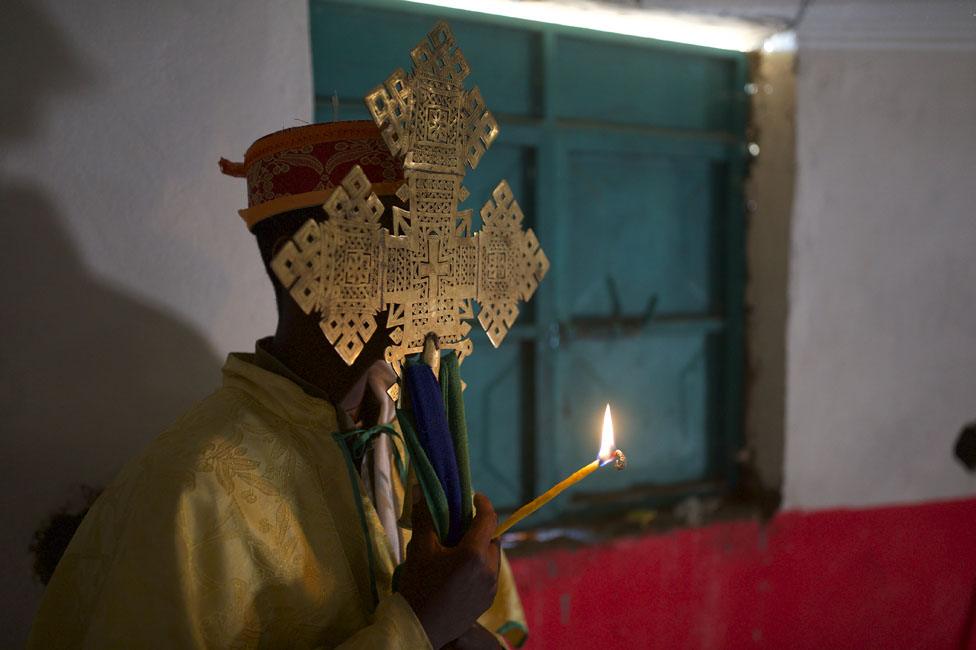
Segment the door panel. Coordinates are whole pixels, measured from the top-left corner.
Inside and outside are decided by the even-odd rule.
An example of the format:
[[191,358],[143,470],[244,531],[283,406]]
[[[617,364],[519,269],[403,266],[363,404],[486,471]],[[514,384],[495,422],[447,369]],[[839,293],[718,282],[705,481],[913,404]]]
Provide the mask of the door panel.
[[706,158],[659,156],[645,153],[595,151],[591,152],[572,152],[569,157],[569,176],[574,179],[569,192],[570,212],[567,226],[572,228],[569,249],[571,264],[558,267],[565,279],[561,284],[567,289],[567,309],[573,314],[607,313],[613,306],[608,285],[615,286],[625,311],[638,312],[656,295],[658,312],[707,313],[712,305],[714,292],[709,242],[713,239],[712,219],[714,214],[712,166]]
[[[312,41],[315,48],[313,74],[316,93],[328,99],[335,90],[343,102],[361,107],[361,115],[343,113],[342,119],[368,119],[362,99],[371,89],[380,84],[398,67],[409,72],[412,64],[409,53],[430,30],[436,20],[434,16],[393,10],[378,11],[374,8],[336,3],[312,2]],[[478,85],[489,108],[495,113],[532,114],[537,103],[534,62],[539,59],[536,53],[538,37],[530,31],[510,29],[504,30],[469,20],[451,20],[451,26],[473,71],[469,86]]]
[[649,48],[635,47],[631,44],[596,42],[590,39],[564,38],[559,41],[559,64],[556,82],[558,117],[627,123],[678,129],[723,130],[730,128],[734,95],[732,86],[733,66],[729,60],[712,52],[695,54]]
[[522,409],[530,406],[523,401],[526,388],[521,381],[520,364],[520,346],[515,342],[509,342],[496,350],[491,349],[491,344],[486,335],[480,329],[471,332],[476,354],[462,364],[462,375],[468,384],[464,394],[469,437],[473,487],[477,490],[486,493],[497,509],[515,509],[522,498],[521,465],[523,447],[521,443]]
[[709,395],[706,339],[702,334],[679,334],[665,337],[639,337],[609,341],[575,341],[566,345],[560,355],[559,370],[564,378],[554,456],[558,467],[575,469],[593,460],[597,451],[605,404],[610,402],[618,444],[628,455],[628,467],[623,473],[605,469],[601,475],[578,489],[585,491],[612,491],[636,484],[664,484],[702,479],[706,470],[708,435],[706,416]]
[[[410,71],[409,52],[439,19],[448,19],[471,66],[469,87],[477,85],[500,125],[500,137],[465,179],[474,230],[480,227],[479,211],[499,181],[506,178],[551,262],[550,272],[498,351],[493,348],[476,321],[471,322],[475,355],[463,364],[474,483],[502,510],[513,508],[594,458],[605,403],[611,401],[620,445],[628,453],[629,467],[624,473],[606,469],[572,492],[606,493],[640,484],[672,484],[703,479],[733,482],[732,454],[740,434],[739,411],[742,353],[742,182],[745,137],[746,63],[744,55],[389,0],[312,0],[310,7],[317,120],[333,120],[332,92],[340,98],[339,119],[369,119],[361,98],[398,67]],[[528,523],[533,525],[575,508],[571,496],[559,499]],[[655,312],[642,321],[651,298],[656,297]]]

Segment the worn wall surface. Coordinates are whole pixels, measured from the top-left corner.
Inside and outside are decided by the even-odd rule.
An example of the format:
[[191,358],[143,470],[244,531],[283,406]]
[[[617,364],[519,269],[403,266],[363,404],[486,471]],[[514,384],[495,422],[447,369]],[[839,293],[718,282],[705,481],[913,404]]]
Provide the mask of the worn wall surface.
[[219,366],[229,349],[247,349],[273,326],[273,300],[254,244],[235,212],[245,199],[242,180],[220,176],[216,163],[221,154],[240,160],[246,146],[260,135],[311,118],[311,86],[305,1],[128,2],[105,0],[74,2],[5,0],[0,6],[0,275],[4,300],[0,354],[0,492],[3,503],[0,647],[21,647],[42,588],[32,581],[28,547],[33,531],[82,484],[103,485],[131,455],[219,382]]
[[784,507],[800,508],[916,501],[976,493],[976,475],[967,473],[952,455],[953,443],[963,424],[976,418],[976,108],[976,37],[972,48],[939,49],[937,41],[911,50],[899,45],[881,49],[805,47],[801,27],[797,85],[797,182],[792,236],[787,347],[787,387]]
[[747,283],[746,290],[747,338],[747,360],[746,401],[744,429],[750,465],[755,471],[759,488],[771,492],[780,491],[783,480],[783,454],[785,434],[786,322],[788,311],[788,290],[791,226],[795,180],[795,55],[792,51],[757,54],[752,65],[751,139],[759,146],[759,153],[752,161],[746,190],[747,202]]

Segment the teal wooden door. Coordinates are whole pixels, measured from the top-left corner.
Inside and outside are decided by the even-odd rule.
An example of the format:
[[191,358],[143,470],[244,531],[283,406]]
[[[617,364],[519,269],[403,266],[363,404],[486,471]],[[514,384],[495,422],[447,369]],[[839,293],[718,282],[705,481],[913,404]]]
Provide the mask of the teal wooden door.
[[471,66],[470,83],[478,86],[500,125],[501,135],[466,181],[475,215],[500,179],[507,179],[552,262],[550,273],[500,349],[494,350],[475,322],[475,355],[463,365],[475,487],[487,493],[501,510],[513,508],[595,457],[604,403],[612,405],[619,443],[631,461],[626,472],[603,471],[532,522],[537,524],[566,512],[646,501],[666,486],[670,495],[723,489],[735,481],[733,456],[739,440],[741,419],[743,246],[742,191],[745,151],[746,62],[743,54],[677,45],[384,0],[313,0],[310,4],[317,121],[334,119],[333,94],[338,97],[339,119],[367,119],[362,97],[397,67],[409,68],[409,51],[440,17],[448,19]]

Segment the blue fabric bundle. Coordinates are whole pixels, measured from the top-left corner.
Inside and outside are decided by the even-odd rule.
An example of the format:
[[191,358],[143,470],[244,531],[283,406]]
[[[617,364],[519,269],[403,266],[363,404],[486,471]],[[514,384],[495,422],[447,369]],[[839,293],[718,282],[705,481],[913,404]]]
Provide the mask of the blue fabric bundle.
[[463,534],[462,486],[453,438],[448,422],[442,390],[430,367],[423,363],[417,363],[404,368],[415,434],[436,476],[444,495],[448,512],[448,526],[442,542],[449,546],[457,544]]

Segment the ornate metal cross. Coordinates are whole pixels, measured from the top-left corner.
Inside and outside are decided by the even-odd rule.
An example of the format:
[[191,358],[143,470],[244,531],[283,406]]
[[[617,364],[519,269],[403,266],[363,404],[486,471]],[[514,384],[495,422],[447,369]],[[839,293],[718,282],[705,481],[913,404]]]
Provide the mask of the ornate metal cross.
[[440,239],[433,237],[427,240],[428,248],[428,261],[421,262],[418,268],[420,275],[428,277],[428,302],[436,307],[440,292],[440,279],[443,275],[449,283],[453,267],[451,260],[442,260],[440,254]]
[[391,342],[384,354],[399,375],[404,357],[422,351],[427,334],[436,334],[442,348],[455,349],[461,359],[472,352],[468,320],[474,317],[473,299],[480,305],[478,319],[494,346],[498,347],[517,318],[519,300],[529,300],[550,265],[532,230],[522,229],[523,214],[505,180],[500,181],[481,210],[482,230],[471,234],[472,211],[457,209],[469,194],[462,184],[466,166],[473,169],[498,135],[497,123],[484,104],[478,87],[466,91],[463,84],[470,70],[448,25],[441,21],[411,53],[414,66],[409,76],[401,68],[366,96],[366,103],[394,157],[403,157],[405,183],[396,194],[409,209],[393,208],[393,233],[380,228],[379,220],[384,208],[359,166],[351,171],[323,207],[329,218],[322,223],[310,219],[273,259],[272,268],[304,312],[319,311],[322,331],[348,364],[352,364],[377,328],[375,314],[386,308]]

